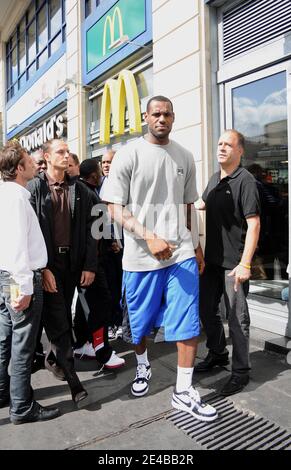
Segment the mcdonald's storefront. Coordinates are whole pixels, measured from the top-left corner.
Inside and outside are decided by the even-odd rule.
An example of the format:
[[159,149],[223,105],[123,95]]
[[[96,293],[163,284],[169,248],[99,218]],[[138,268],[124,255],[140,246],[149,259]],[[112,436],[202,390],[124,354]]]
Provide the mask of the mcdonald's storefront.
[[147,100],[153,94],[152,40],[151,17],[152,19],[151,0],[121,0],[105,2],[106,8],[101,6],[84,21],[82,33],[82,81],[89,91],[86,105],[87,141],[87,156],[100,159],[106,149],[118,147],[129,140],[141,136],[145,131],[143,116]]
[[[181,8],[177,12],[177,1],[141,0],[106,0],[85,19],[82,35],[82,82],[89,87],[86,110],[87,132],[87,156],[99,158],[107,148],[115,148],[147,131],[142,119],[148,97],[162,93],[173,101],[176,117],[171,136],[192,152],[196,162],[198,190],[201,195],[212,173],[217,170],[216,148],[220,130],[234,126],[246,135],[248,155],[243,164],[264,170],[266,185],[276,196],[272,202],[278,206],[271,214],[278,223],[273,223],[268,235],[270,242],[262,256],[258,257],[250,287],[249,302],[252,325],[278,335],[291,335],[291,303],[282,299],[282,292],[291,282],[286,270],[288,262],[290,268],[290,206],[287,177],[291,175],[287,155],[291,140],[289,99],[290,91],[290,29],[286,20],[286,31],[282,34],[275,24],[271,34],[266,26],[263,36],[256,37],[260,22],[254,12],[262,0],[247,2],[239,0],[197,0],[181,2]],[[272,26],[272,14],[278,14],[274,5],[273,10],[264,9],[265,22]],[[205,222],[200,215],[200,237],[203,245],[205,239]],[[291,13],[290,2],[284,2],[287,19]],[[256,27],[244,21],[246,16],[252,19]],[[238,31],[243,29],[237,24],[245,27],[238,43]],[[263,0],[270,6],[271,0]],[[284,38],[288,31],[288,41]]]

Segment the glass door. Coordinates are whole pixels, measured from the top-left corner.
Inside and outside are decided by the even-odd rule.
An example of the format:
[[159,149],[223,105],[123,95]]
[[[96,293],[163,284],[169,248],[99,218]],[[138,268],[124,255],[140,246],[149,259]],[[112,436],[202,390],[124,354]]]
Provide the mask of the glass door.
[[288,71],[285,63],[230,82],[225,85],[226,121],[226,128],[234,128],[243,133],[246,139],[246,151],[241,164],[250,171],[256,179],[261,201],[261,232],[257,251],[253,263],[250,293],[274,299],[287,300],[289,288],[289,276],[287,272],[289,255],[288,194],[288,115],[287,95]]

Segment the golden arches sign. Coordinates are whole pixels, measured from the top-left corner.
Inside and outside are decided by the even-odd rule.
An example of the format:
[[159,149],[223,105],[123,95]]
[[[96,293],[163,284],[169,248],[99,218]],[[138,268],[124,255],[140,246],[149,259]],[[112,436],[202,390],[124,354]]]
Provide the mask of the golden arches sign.
[[142,133],[141,112],[139,98],[136,82],[133,73],[128,70],[122,70],[119,74],[118,79],[108,79],[105,84],[102,98],[100,122],[100,144],[108,144],[110,141],[110,132],[111,110],[112,112],[112,121],[113,133],[115,136],[124,134],[125,126],[125,116],[126,100],[127,104],[129,121],[129,133]]
[[[107,15],[104,25],[103,36],[103,56],[105,56],[106,52],[106,39],[107,27],[109,27],[110,38],[110,42],[109,49],[113,48],[115,43],[118,39],[123,36],[123,24],[121,12],[119,7],[115,7],[112,17],[109,15]],[[119,38],[115,39],[115,23],[117,16],[118,17],[119,33]]]

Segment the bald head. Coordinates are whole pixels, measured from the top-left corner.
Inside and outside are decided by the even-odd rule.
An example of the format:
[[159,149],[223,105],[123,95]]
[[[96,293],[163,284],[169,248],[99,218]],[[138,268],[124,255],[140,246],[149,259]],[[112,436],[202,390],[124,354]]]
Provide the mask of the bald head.
[[218,162],[221,166],[221,167],[229,172],[233,171],[236,167],[240,165],[241,158],[244,152],[245,140],[243,135],[234,129],[226,129],[220,137],[218,143],[217,152],[217,156]]
[[236,137],[238,145],[242,148],[244,154],[245,148],[245,139],[244,135],[235,129],[227,129],[224,131],[224,135],[226,133],[234,135]]
[[110,169],[111,164],[113,159],[116,152],[112,149],[105,152],[102,158],[101,164],[102,172],[105,177],[108,177]]

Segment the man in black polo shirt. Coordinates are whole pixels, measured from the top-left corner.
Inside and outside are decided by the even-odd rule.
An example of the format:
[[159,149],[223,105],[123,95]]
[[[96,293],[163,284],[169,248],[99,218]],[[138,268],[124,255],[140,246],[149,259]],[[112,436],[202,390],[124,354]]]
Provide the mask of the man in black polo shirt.
[[209,352],[205,360],[198,364],[195,368],[196,373],[211,370],[216,365],[220,366],[228,364],[228,354],[224,330],[219,310],[219,304],[223,293],[233,348],[231,377],[221,390],[221,394],[225,396],[239,392],[248,383],[250,367],[249,354],[249,329],[250,321],[246,297],[248,293],[251,270],[251,261],[257,245],[260,228],[260,214],[259,198],[255,178],[245,169],[240,166],[241,158],[244,152],[245,142],[243,135],[235,130],[227,130],[221,136],[218,143],[217,158],[220,165],[220,170],[212,176],[202,197],[203,201],[198,209],[206,209],[206,227],[205,270],[201,278],[200,291],[200,315],[207,337],[207,345]]

